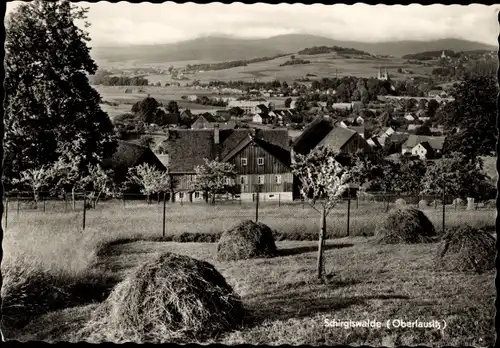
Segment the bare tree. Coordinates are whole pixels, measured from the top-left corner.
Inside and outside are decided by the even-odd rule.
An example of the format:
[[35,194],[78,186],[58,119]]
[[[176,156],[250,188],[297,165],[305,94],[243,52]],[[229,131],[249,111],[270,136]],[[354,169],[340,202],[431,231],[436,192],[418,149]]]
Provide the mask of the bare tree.
[[234,179],[236,175],[234,165],[216,160],[211,161],[207,159],[204,159],[205,163],[203,165],[194,167],[196,174],[193,183],[194,189],[205,192],[208,202],[208,193],[212,193],[212,204],[215,204],[215,195],[218,193],[224,193],[231,192],[235,188]]
[[297,154],[292,165],[293,172],[299,179],[301,184],[300,189],[301,195],[309,204],[313,209],[320,213],[321,217],[320,224],[321,227],[319,235],[317,267],[317,275],[321,280],[323,269],[323,249],[326,232],[326,219],[331,211],[342,198],[342,195],[348,186],[347,184],[350,177],[348,171],[336,159],[337,153],[326,147],[321,147],[304,156],[304,155]]
[[82,179],[82,186],[86,188],[90,186],[91,190],[89,196],[93,207],[95,208],[99,200],[103,194],[108,194],[112,192],[113,185],[112,176],[112,170],[105,170],[99,165],[91,165],[88,170],[89,174]]
[[53,179],[53,170],[49,167],[41,166],[43,167],[33,169],[29,169],[21,172],[19,179],[14,179],[13,182],[15,184],[19,184],[28,186],[31,189],[35,203],[38,203],[39,199],[39,193],[43,188],[48,187]]
[[137,166],[129,169],[129,182],[141,186],[141,192],[147,196],[148,203],[150,203],[151,194],[170,191],[171,189],[171,184],[170,177],[168,174],[168,172],[159,170],[152,166],[146,163]]

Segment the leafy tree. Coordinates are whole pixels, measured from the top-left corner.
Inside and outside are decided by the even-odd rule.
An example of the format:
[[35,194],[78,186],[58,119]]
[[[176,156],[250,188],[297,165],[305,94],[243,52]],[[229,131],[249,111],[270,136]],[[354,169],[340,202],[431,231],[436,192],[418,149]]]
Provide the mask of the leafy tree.
[[155,122],[158,109],[160,107],[160,103],[156,101],[157,100],[149,96],[144,99],[133,104],[131,111],[135,114],[138,119],[147,124],[153,123]]
[[380,124],[385,127],[390,127],[392,126],[394,121],[391,114],[387,111],[385,111],[381,114],[380,119]]
[[77,208],[76,207],[75,191],[84,189],[85,184],[84,173],[80,172],[78,165],[80,161],[79,158],[69,158],[66,156],[61,156],[52,168],[54,180],[52,188],[52,192],[71,192],[73,209]]
[[321,214],[320,224],[321,228],[319,236],[318,252],[317,273],[318,278],[322,279],[323,265],[323,252],[324,242],[326,235],[326,219],[331,211],[341,199],[350,178],[347,168],[342,166],[336,159],[338,154],[327,147],[319,147],[305,156],[300,154],[296,154],[292,168],[293,173],[300,179],[300,191],[303,198],[308,201],[311,207]]
[[178,105],[176,101],[170,101],[167,106],[166,108],[169,113],[179,113],[179,109]]
[[215,195],[221,193],[232,192],[235,186],[234,182],[233,182],[236,175],[234,165],[228,163],[220,162],[216,160],[211,161],[207,159],[204,159],[204,164],[200,166],[196,166],[195,169],[196,174],[193,183],[194,189],[205,192],[205,196],[208,203],[208,194],[212,194],[212,199],[211,203],[215,205]]
[[482,168],[482,161],[477,157],[472,159],[461,153],[454,152],[428,166],[424,178],[422,179],[423,193],[426,194],[442,195],[444,190],[446,195],[463,198],[469,197],[480,198],[481,194],[481,189],[486,186],[486,176]]
[[152,144],[154,144],[154,139],[152,136],[148,135],[142,135],[140,139],[139,140],[139,145],[147,147],[151,147]]
[[489,156],[494,155],[497,138],[496,120],[497,114],[497,101],[498,89],[495,77],[481,76],[465,79],[457,88],[454,102],[449,103],[441,120],[446,130],[451,130],[458,127],[459,131],[447,137],[443,149],[443,153],[461,152],[471,158],[481,155]]
[[75,21],[85,19],[87,10],[73,5],[67,0],[52,2],[37,0],[20,4],[6,19],[5,62],[5,102],[4,175],[9,179],[19,178],[20,172],[53,164],[61,154],[66,153],[70,157],[79,157],[81,161],[78,165],[81,171],[86,171],[89,164],[97,164],[112,154],[116,148],[113,126],[108,116],[100,107],[100,96],[90,85],[86,74],[94,74],[97,68],[89,53],[87,42],[89,38],[86,32],[75,25]]
[[234,117],[239,117],[243,116],[244,112],[241,108],[237,107],[232,107],[229,111],[231,116]]
[[421,160],[417,158],[408,158],[402,157],[403,162],[400,167],[399,172],[399,179],[395,183],[395,189],[401,193],[410,195],[419,194],[422,189],[422,180],[426,172],[426,164]]
[[152,202],[151,201],[151,195],[155,193],[170,192],[172,187],[172,183],[169,176],[168,172],[159,170],[153,166],[148,165],[150,164],[145,163],[129,169],[128,178],[128,183],[133,184],[139,185],[141,188],[141,193],[146,194],[148,203]]
[[288,97],[287,100],[286,98],[284,103],[286,108],[290,108],[291,102],[292,102],[292,98]]
[[297,110],[299,112],[307,111],[309,108],[308,104],[306,101],[303,97],[298,97],[296,101],[296,105],[295,110]]

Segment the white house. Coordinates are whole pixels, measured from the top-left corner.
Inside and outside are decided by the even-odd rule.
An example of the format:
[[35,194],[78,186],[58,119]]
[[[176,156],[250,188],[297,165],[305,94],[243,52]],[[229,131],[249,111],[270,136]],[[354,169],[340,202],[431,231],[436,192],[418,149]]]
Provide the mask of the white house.
[[414,121],[415,119],[415,117],[410,113],[406,113],[404,117],[404,119],[406,119],[408,121]]
[[234,107],[238,107],[243,110],[245,114],[252,114],[252,115],[260,112],[261,111],[259,107],[257,106],[262,105],[263,105],[269,108],[270,104],[269,102],[257,101],[239,101],[235,100],[237,101],[229,101],[227,108],[230,109]]
[[359,115],[356,119],[356,123],[357,123],[361,125],[365,124],[364,123],[364,118],[360,116]]
[[434,158],[434,151],[430,144],[427,142],[423,142],[416,145],[416,146],[411,149],[411,154],[418,157],[423,160],[428,159],[432,159],[433,156]]
[[383,128],[381,132],[379,133],[379,137],[388,137],[395,133],[395,130],[391,127],[385,127],[387,128]]

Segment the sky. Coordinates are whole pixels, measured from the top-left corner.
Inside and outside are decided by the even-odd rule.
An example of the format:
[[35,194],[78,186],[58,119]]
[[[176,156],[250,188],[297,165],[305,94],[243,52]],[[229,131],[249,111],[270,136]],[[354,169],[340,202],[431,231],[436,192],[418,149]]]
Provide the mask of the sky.
[[[323,5],[283,4],[271,5],[262,3],[254,4],[233,3],[229,4],[216,3],[204,4],[167,2],[160,4],[144,3],[134,4],[125,2],[113,3],[103,1],[96,3],[78,2],[79,6],[89,7],[88,20],[92,25],[87,29],[92,40],[90,46],[109,46],[107,45],[170,43],[206,36],[231,36],[241,38],[264,38],[279,35],[296,33],[317,35],[339,40],[374,42],[401,40],[428,40],[448,38],[457,38],[497,45],[499,32],[498,13],[500,4],[491,6],[476,4],[464,6],[460,5],[433,5],[425,6],[414,4],[408,6],[400,5],[367,5],[363,4],[347,5]],[[7,2],[7,13],[19,5],[19,1]]]

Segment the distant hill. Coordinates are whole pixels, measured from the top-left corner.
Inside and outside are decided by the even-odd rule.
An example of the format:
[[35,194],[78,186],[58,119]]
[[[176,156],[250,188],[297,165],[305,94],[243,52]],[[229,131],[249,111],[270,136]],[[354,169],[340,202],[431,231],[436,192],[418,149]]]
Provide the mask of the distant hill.
[[196,60],[206,62],[216,62],[274,56],[281,54],[298,52],[304,49],[316,46],[335,46],[355,49],[379,55],[391,55],[397,57],[420,52],[450,50],[455,51],[484,50],[496,50],[496,47],[480,43],[457,39],[448,39],[429,41],[402,41],[371,43],[335,40],[318,36],[310,35],[291,34],[277,36],[265,39],[244,39],[221,37],[207,37],[170,44],[120,46],[114,47],[94,47],[91,52],[92,56],[98,61],[118,62],[135,61],[141,63],[152,63]]

